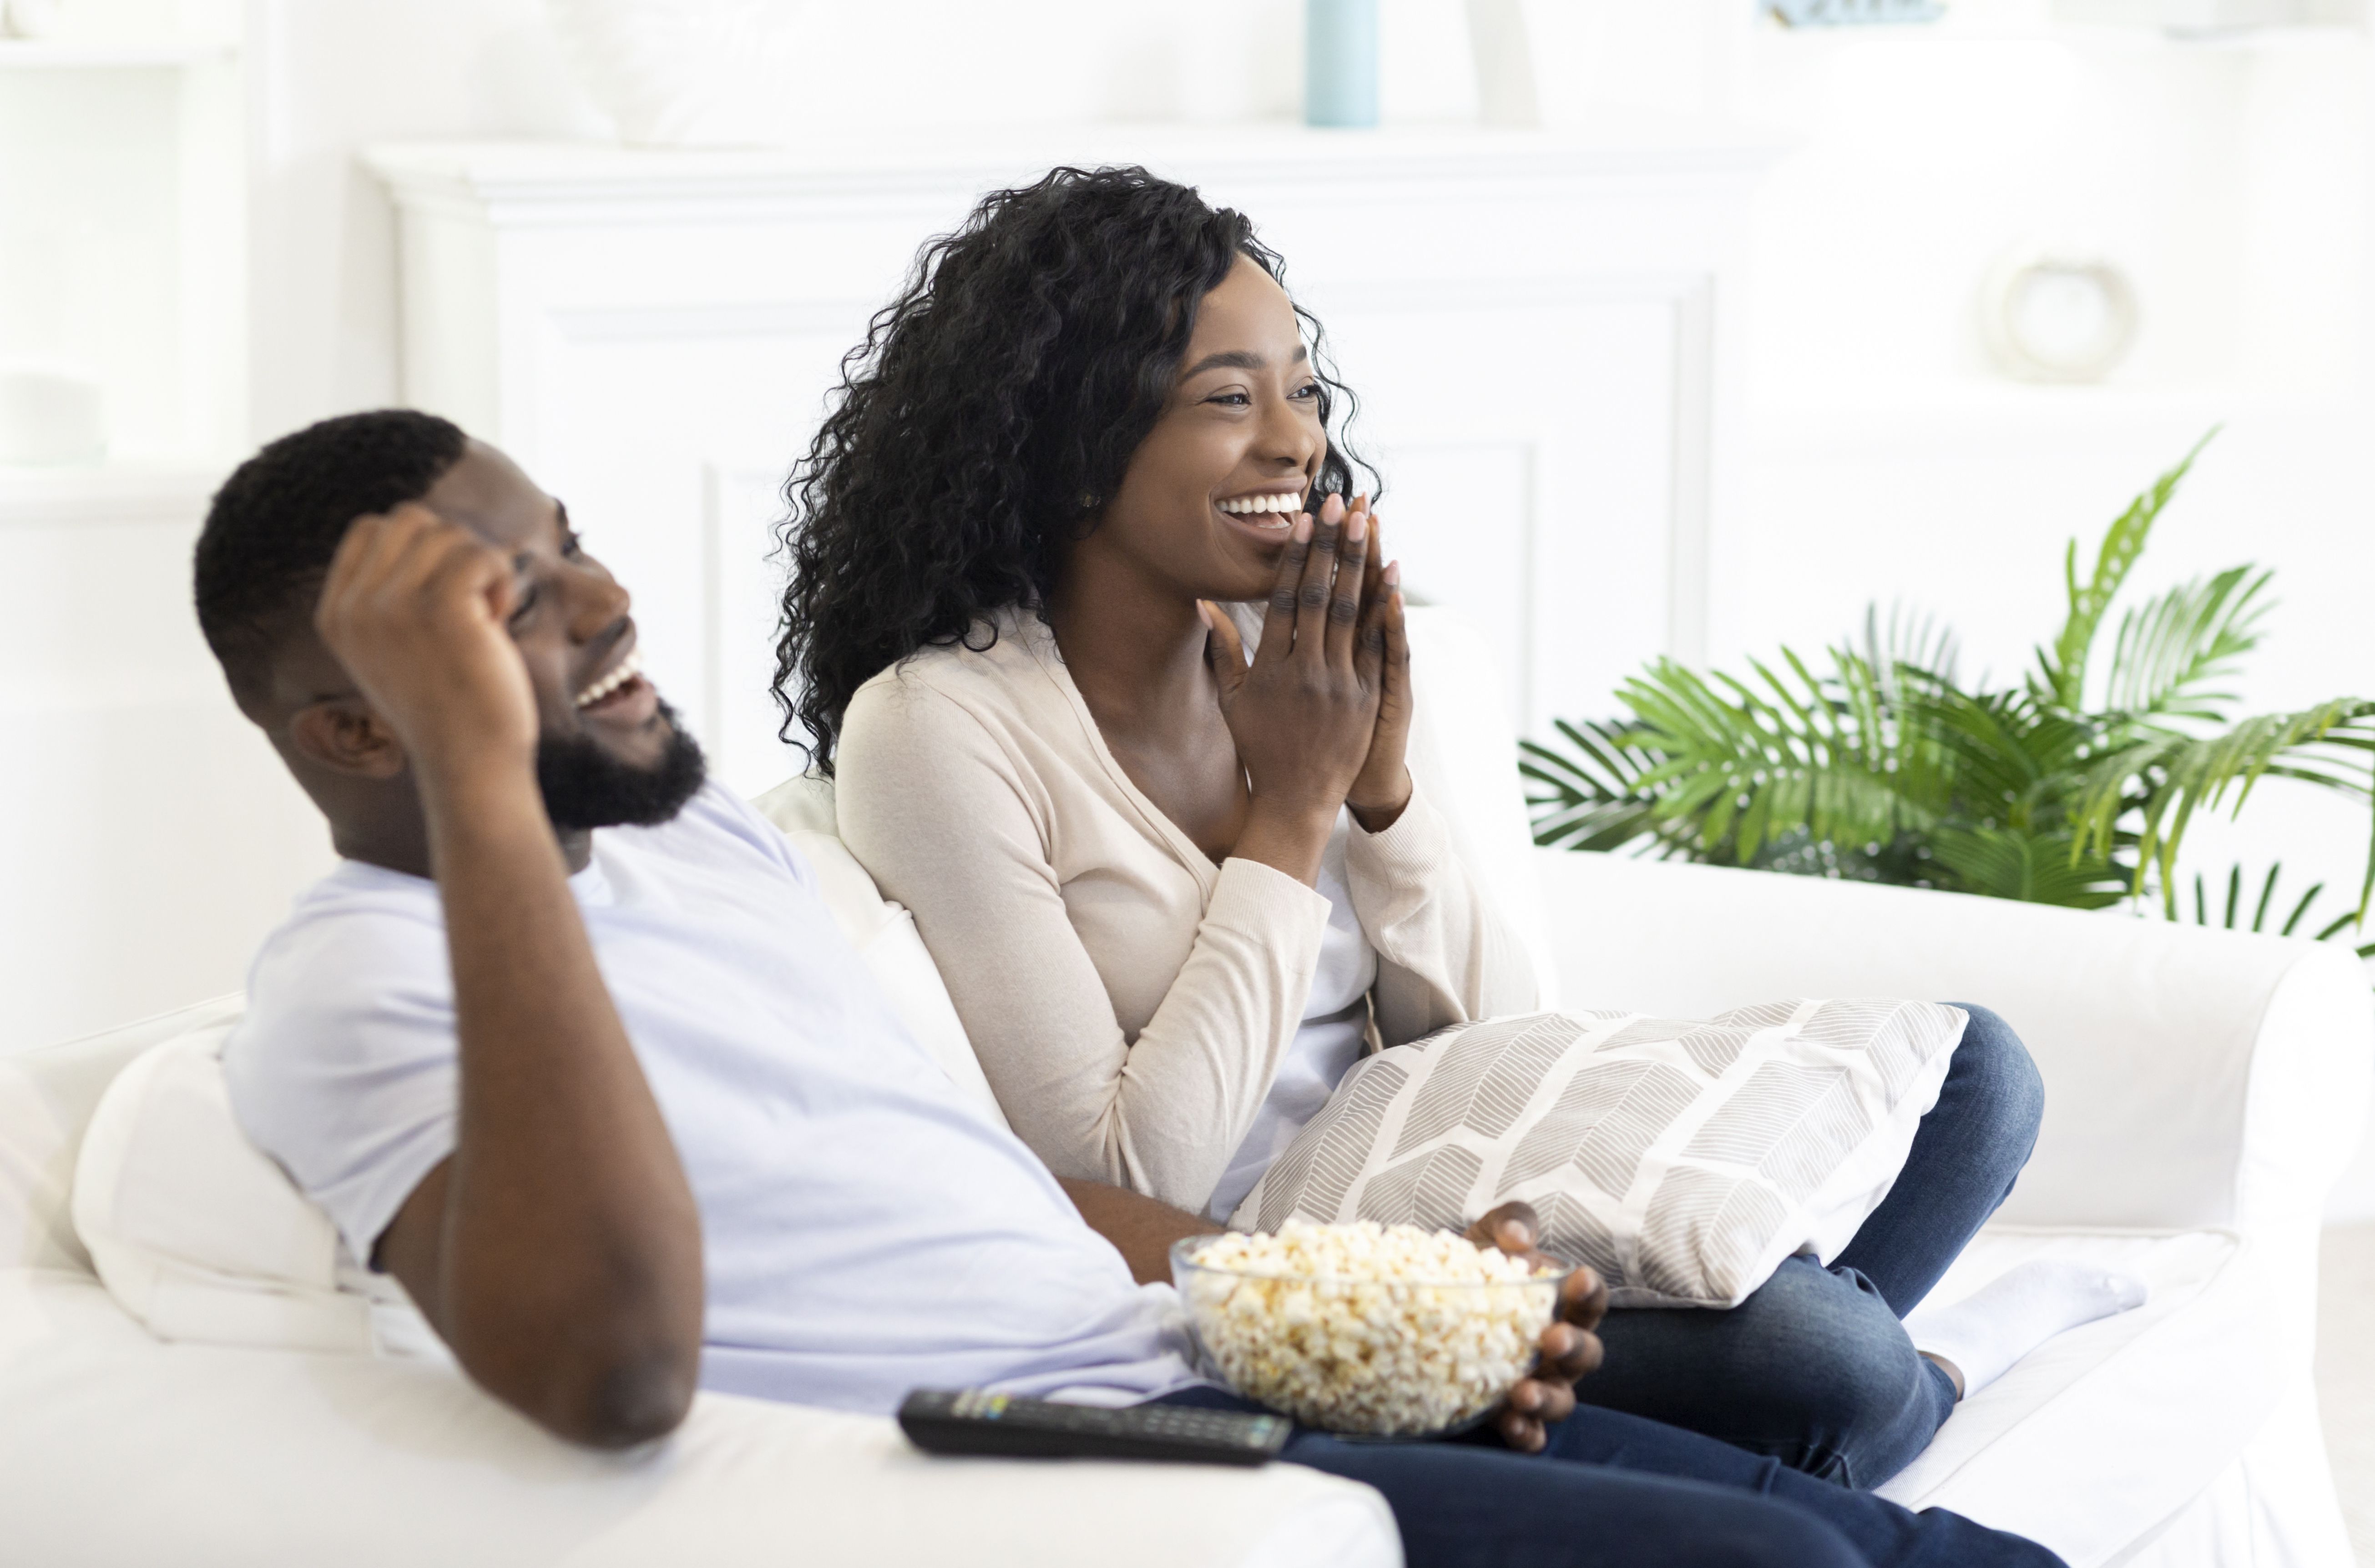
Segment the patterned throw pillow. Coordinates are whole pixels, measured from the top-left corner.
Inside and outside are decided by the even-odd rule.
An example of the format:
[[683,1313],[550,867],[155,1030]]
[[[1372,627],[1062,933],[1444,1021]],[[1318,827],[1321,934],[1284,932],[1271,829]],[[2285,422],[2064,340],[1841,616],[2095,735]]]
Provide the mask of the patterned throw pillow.
[[1459,1026],[1361,1061],[1234,1213],[1233,1227],[1270,1232],[1294,1215],[1316,1221],[1370,1220],[1457,1229],[1497,1204],[1524,1198],[1541,1214],[1545,1252],[1599,1270],[1622,1306],[1737,1305],[1794,1252],[1834,1257],[1894,1185],[1920,1118],[1934,1103],[1967,1015],[1944,1004],[1885,1000],[1801,1000],[1741,1008],[1708,1020],[1679,1020],[1609,1012],[1530,1015]]

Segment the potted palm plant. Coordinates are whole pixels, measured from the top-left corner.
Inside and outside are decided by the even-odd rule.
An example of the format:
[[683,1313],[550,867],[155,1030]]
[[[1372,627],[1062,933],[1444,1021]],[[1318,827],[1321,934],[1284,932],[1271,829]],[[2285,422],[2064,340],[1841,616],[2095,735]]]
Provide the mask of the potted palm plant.
[[[2240,812],[2262,777],[2286,778],[2368,801],[2375,831],[2375,702],[2343,697],[2298,712],[2232,718],[2237,697],[2221,688],[2259,641],[2272,573],[2246,565],[2178,585],[2109,616],[2155,526],[2202,448],[2200,443],[2110,525],[2083,577],[2078,541],[2065,554],[2067,615],[2029,671],[2008,686],[1966,685],[1957,676],[1954,636],[1932,620],[1868,610],[1863,634],[1810,662],[1787,647],[1741,678],[1656,661],[1616,692],[1629,718],[1556,724],[1560,743],[1520,742],[1537,843],[1601,851],[1633,844],[1656,855],[2090,908],[2152,900],[2179,918],[2177,856],[2193,814],[2208,808]],[[2314,934],[2330,937],[2362,919],[2375,876],[2373,855],[2355,906]],[[2270,921],[2280,868],[2260,884],[2252,929]],[[2239,866],[2229,878],[2225,923],[2238,925],[2245,884]],[[2281,927],[2298,928],[2322,889],[2312,887]],[[2196,878],[2194,916],[2208,922],[2211,906]]]

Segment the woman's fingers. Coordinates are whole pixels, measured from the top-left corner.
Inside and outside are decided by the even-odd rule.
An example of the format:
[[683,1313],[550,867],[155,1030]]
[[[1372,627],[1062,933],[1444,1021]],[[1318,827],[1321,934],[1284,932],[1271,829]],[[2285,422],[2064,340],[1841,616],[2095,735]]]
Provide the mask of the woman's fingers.
[[[1325,658],[1324,615],[1332,584],[1344,507],[1341,495],[1329,494],[1313,521],[1310,540],[1294,596],[1294,654],[1303,659],[1316,664]],[[1269,639],[1266,624],[1265,646]]]
[[[1400,613],[1394,586],[1399,584],[1399,564],[1381,562],[1382,546],[1374,518],[1370,522],[1372,553],[1365,600],[1354,654],[1354,668],[1364,684],[1388,701],[1393,694],[1387,668],[1390,634],[1388,620]],[[1385,710],[1380,706],[1380,724],[1385,723]]]
[[1372,543],[1365,497],[1356,499],[1345,513],[1340,539],[1333,589],[1329,600],[1325,639],[1328,662],[1344,670],[1353,668],[1368,579]]
[[1199,607],[1209,628],[1205,657],[1212,667],[1219,684],[1224,706],[1247,679],[1247,668],[1241,639],[1235,625],[1225,612],[1211,601],[1199,601]]
[[1293,652],[1297,597],[1316,529],[1313,517],[1306,513],[1296,519],[1282,555],[1278,573],[1267,604],[1260,643],[1255,654],[1256,661],[1267,665],[1282,661]]

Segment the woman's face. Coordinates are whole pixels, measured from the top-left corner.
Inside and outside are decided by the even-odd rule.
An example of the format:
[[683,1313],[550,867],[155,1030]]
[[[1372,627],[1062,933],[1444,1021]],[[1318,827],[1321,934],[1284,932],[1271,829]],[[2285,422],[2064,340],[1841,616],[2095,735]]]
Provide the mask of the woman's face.
[[1319,407],[1320,388],[1287,295],[1258,265],[1241,255],[1225,281],[1204,297],[1169,400],[1131,461],[1094,529],[1075,549],[1115,552],[1134,570],[1187,596],[1224,601],[1256,600],[1268,595],[1293,518],[1301,509],[1327,450]]

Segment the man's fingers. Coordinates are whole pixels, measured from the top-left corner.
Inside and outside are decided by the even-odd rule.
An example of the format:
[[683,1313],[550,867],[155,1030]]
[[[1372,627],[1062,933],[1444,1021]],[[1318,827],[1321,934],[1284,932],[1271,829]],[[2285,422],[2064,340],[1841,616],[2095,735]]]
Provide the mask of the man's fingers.
[[1365,498],[1357,498],[1345,515],[1338,549],[1338,560],[1333,589],[1329,600],[1326,642],[1329,663],[1349,668],[1353,659],[1368,579],[1367,568],[1371,545]]
[[1610,1292],[1605,1281],[1589,1267],[1579,1267],[1562,1283],[1559,1316],[1563,1321],[1587,1330],[1596,1327],[1604,1316],[1609,1305]]
[[1510,1408],[1540,1424],[1554,1424],[1572,1414],[1577,1402],[1571,1387],[1566,1381],[1531,1377],[1521,1381],[1512,1388],[1508,1401]]
[[1279,571],[1267,604],[1260,644],[1255,654],[1256,661],[1268,665],[1285,658],[1293,650],[1297,592],[1310,550],[1316,521],[1306,513],[1296,518],[1281,558]]
[[1547,1437],[1541,1421],[1510,1409],[1506,1409],[1497,1419],[1497,1429],[1507,1445],[1517,1452],[1537,1453],[1546,1444]]
[[1541,1229],[1540,1216],[1530,1205],[1522,1201],[1512,1201],[1491,1209],[1471,1226],[1466,1238],[1475,1244],[1493,1246],[1504,1252],[1521,1255],[1532,1251]]
[[1571,1383],[1597,1370],[1604,1359],[1604,1347],[1596,1334],[1572,1325],[1555,1323],[1546,1328],[1540,1341],[1540,1376]]
[[507,560],[474,535],[417,502],[408,502],[384,514],[366,514],[352,525],[335,557],[315,609],[315,625],[335,646],[338,631],[352,628],[358,619],[400,613],[407,604],[451,594],[479,597],[488,614],[499,621],[509,614],[517,592]]
[[1209,628],[1206,654],[1220,684],[1224,700],[1235,693],[1247,678],[1247,669],[1241,639],[1233,622],[1224,611],[1210,601],[1199,601],[1199,608]]

